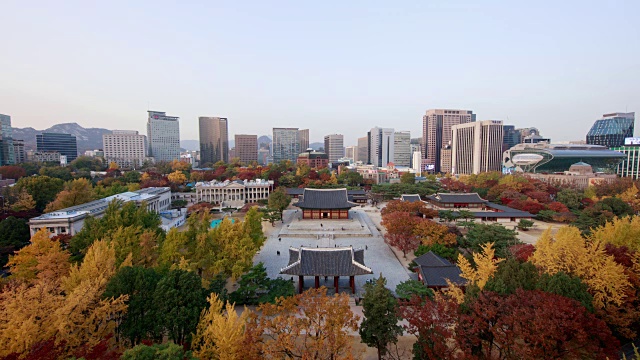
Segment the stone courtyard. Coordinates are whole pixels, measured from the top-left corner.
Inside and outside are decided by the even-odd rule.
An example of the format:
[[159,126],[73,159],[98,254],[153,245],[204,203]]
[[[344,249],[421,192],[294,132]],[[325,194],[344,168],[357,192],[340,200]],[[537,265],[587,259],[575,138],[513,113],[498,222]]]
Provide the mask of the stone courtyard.
[[[356,292],[359,293],[366,281],[378,277],[381,272],[387,280],[387,287],[392,290],[401,282],[408,280],[411,274],[409,270],[404,267],[382,237],[376,226],[364,211],[357,209],[349,212],[350,220],[300,220],[301,212],[294,210],[285,210],[283,223],[278,223],[273,229],[269,224],[265,227],[267,239],[263,247],[254,259],[254,263],[263,262],[267,271],[268,276],[272,278],[282,277],[287,279],[291,276],[279,275],[281,269],[287,266],[289,258],[289,247],[334,247],[349,246],[365,249],[364,256],[365,265],[373,270],[373,275],[355,276]],[[339,282],[340,291],[350,291],[348,277],[342,277]],[[329,288],[329,293],[333,292],[333,278],[326,279],[321,278],[320,285]],[[313,277],[306,277],[304,285],[305,289],[315,286]]]

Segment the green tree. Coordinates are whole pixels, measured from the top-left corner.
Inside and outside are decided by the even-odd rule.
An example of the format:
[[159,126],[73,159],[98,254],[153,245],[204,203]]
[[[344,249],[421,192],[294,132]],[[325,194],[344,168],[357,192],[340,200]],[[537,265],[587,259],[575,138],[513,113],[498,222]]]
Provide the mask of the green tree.
[[466,222],[475,218],[474,213],[468,210],[459,210],[458,213],[458,217],[462,219]]
[[65,183],[64,190],[59,193],[58,194],[53,202],[49,203],[45,209],[46,212],[51,212],[73,206],[84,204],[93,200],[94,199],[92,185],[90,181],[84,178],[79,178]]
[[554,211],[550,210],[541,210],[536,215],[536,219],[547,222],[552,221],[554,216],[554,215],[558,214]]
[[514,294],[517,289],[532,290],[536,288],[539,278],[538,271],[534,265],[528,262],[520,262],[514,258],[510,258],[500,263],[497,270],[487,282],[484,289],[498,293],[502,295]]
[[616,217],[630,216],[634,214],[633,208],[628,204],[622,200],[616,197],[604,198],[606,199],[601,200],[594,205],[594,209],[595,208],[602,211],[609,211],[613,213]]
[[439,218],[444,220],[448,222],[456,221],[459,217],[459,214],[454,212],[450,210],[441,210],[443,211],[439,211]]
[[292,283],[280,278],[271,280],[267,276],[266,269],[263,263],[258,263],[238,280],[238,286],[237,290],[230,294],[230,298],[231,302],[241,305],[257,305],[265,303],[275,303],[276,298],[292,296],[295,294],[295,289]]
[[156,318],[159,315],[155,313],[154,294],[158,283],[161,277],[153,268],[137,267],[122,267],[109,281],[103,296],[105,298],[117,298],[122,295],[128,295],[127,306],[128,304],[127,312],[118,327],[118,333],[129,340],[130,344],[135,345],[146,339],[154,339],[161,340],[158,336],[160,332]]
[[60,179],[47,176],[28,176],[20,179],[15,185],[15,189],[18,193],[24,188],[31,195],[36,204],[36,208],[39,212],[43,211],[48,203],[54,200],[59,192],[62,191],[64,185],[64,181]]
[[60,179],[64,181],[68,181],[74,179],[69,168],[60,166],[52,166],[50,167],[44,167],[40,169],[39,174],[43,176],[47,176]]
[[593,297],[588,291],[588,286],[577,277],[569,275],[563,272],[559,272],[552,275],[545,273],[541,275],[537,284],[537,289],[550,293],[552,293],[576,300],[584,306],[588,311],[593,312]]
[[474,252],[481,252],[482,250],[481,246],[487,243],[494,243],[495,253],[496,257],[505,258],[509,255],[508,248],[511,246],[520,243],[514,230],[508,229],[499,224],[491,224],[471,223],[464,241]]
[[198,360],[192,356],[191,351],[185,351],[182,346],[176,344],[171,342],[166,343],[149,345],[141,344],[125,351],[121,358],[123,360]]
[[362,184],[364,180],[361,174],[355,171],[343,170],[341,173],[337,178],[339,183],[345,185],[353,187],[358,186]]
[[400,182],[403,184],[415,184],[415,181],[416,177],[414,173],[406,172],[402,174],[400,178]]
[[582,193],[574,189],[566,188],[558,192],[556,196],[556,201],[560,202],[566,206],[571,210],[579,210],[582,206],[581,202],[584,197]]
[[371,281],[367,282],[364,286],[365,291],[362,302],[364,317],[359,329],[359,333],[363,342],[369,346],[377,348],[378,356],[379,360],[387,353],[387,346],[392,343],[397,343],[397,337],[402,334],[402,327],[398,325],[400,318],[396,311],[397,301],[391,292],[386,287],[386,280],[381,273],[379,277],[375,282]]
[[280,213],[280,217],[282,218],[283,212],[289,205],[291,201],[290,196],[286,194],[286,189],[282,187],[278,187],[278,188],[271,192],[268,198],[268,207],[273,209],[277,209]]
[[533,227],[534,223],[533,221],[525,219],[520,219],[520,220],[517,226],[518,228],[519,229],[525,231]]
[[243,223],[243,227],[245,231],[249,236],[252,240],[257,248],[261,247],[266,239],[263,232],[262,227],[262,215],[259,211],[257,205],[249,209],[246,214]]
[[9,255],[29,244],[30,236],[29,228],[25,220],[16,218],[12,216],[0,221],[0,268],[2,268],[6,265]]
[[414,253],[415,256],[418,257],[431,251],[439,256],[440,256],[453,262],[457,260],[459,254],[456,248],[451,248],[439,243],[436,243],[431,245],[419,245],[417,250]]
[[261,209],[262,217],[263,215],[263,220],[268,221],[273,226],[275,226],[275,222],[280,220],[282,219],[281,214],[278,209],[265,208],[267,209]]
[[157,313],[157,322],[167,336],[176,343],[181,344],[185,342],[189,342],[193,333],[195,333],[201,311],[206,307],[206,293],[202,287],[200,277],[194,273],[182,270],[170,270],[157,284],[154,294],[154,302]]
[[124,174],[123,179],[126,183],[139,183],[141,178],[141,176],[140,172],[133,170],[132,171],[128,171]]
[[410,279],[405,281],[398,284],[395,291],[398,298],[405,300],[411,300],[415,296],[422,298],[430,298],[430,299],[434,297],[434,292],[421,282],[421,281]]

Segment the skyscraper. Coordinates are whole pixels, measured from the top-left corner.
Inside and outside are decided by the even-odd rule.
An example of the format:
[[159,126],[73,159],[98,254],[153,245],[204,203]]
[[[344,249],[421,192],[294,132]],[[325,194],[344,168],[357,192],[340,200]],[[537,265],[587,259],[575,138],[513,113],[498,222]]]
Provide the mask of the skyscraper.
[[309,129],[303,129],[298,131],[298,135],[299,151],[300,153],[305,151],[309,148],[310,140],[309,142],[310,137],[309,133]]
[[26,155],[24,147],[24,140],[18,140],[14,139],[13,142],[15,161],[16,164],[22,163],[26,161]]
[[368,144],[369,150],[369,160],[371,164],[380,167],[386,167],[388,163],[393,161],[394,157],[394,128],[384,128],[374,127],[368,132],[369,138]]
[[7,165],[16,164],[15,159],[13,141],[13,132],[11,124],[11,117],[7,115],[0,114],[0,127],[1,143],[0,165]]
[[357,146],[357,157],[354,161],[360,161],[364,164],[368,164],[369,162],[369,147],[368,149],[369,137],[367,136],[359,138],[358,137]]
[[228,133],[228,122],[227,118],[215,117],[199,117],[199,131],[201,164],[214,164],[219,161],[229,162]]
[[148,111],[147,134],[147,139],[149,147],[148,156],[154,157],[155,161],[167,161],[179,160],[180,154],[179,117],[167,116],[165,112]]
[[514,146],[520,143],[522,137],[520,131],[516,130],[514,125],[503,125],[503,152]]
[[43,133],[36,135],[36,144],[38,152],[57,152],[61,155],[66,156],[67,161],[68,163],[76,159],[78,155],[76,137],[70,134],[58,133]]
[[[299,154],[306,149],[301,150],[301,143],[299,139],[301,131],[297,128],[273,128],[272,151],[273,162],[278,163],[284,160],[289,160],[295,163]],[[308,129],[305,133],[308,134]],[[306,139],[308,147],[308,138],[307,141]]]
[[120,168],[138,168],[142,167],[147,156],[147,150],[148,146],[146,136],[138,133],[138,131],[128,130],[115,130],[110,134],[103,134],[103,145],[104,157],[107,163],[115,162]]
[[337,162],[340,158],[344,157],[344,139],[342,134],[331,134],[324,137],[324,148],[325,152],[328,156],[329,162],[332,163]]
[[477,174],[482,172],[497,171],[501,171],[502,161],[503,127],[502,121],[494,120],[487,120],[478,122],[468,123],[452,126],[451,167],[451,173],[456,174]]
[[358,148],[357,150],[357,146],[347,146],[349,147],[345,147],[345,157],[351,159],[354,163],[356,160],[357,154]]
[[605,146],[609,148],[623,146],[625,138],[633,137],[635,118],[635,112],[629,113],[616,113],[604,114],[602,118],[596,121],[589,131],[586,137],[587,144]]
[[471,122],[475,122],[476,116],[472,111],[468,110],[440,109],[427,110],[423,118],[423,127],[422,146],[423,156],[426,160],[426,163],[430,170],[437,172],[441,172],[441,149],[451,144],[452,138],[451,127],[455,125],[463,124]]
[[411,151],[410,140],[411,140],[409,131],[400,131],[394,133],[394,155],[393,162],[395,166],[403,166],[409,167],[411,164],[411,158],[412,154]]
[[239,157],[241,162],[248,164],[254,161],[258,161],[258,146],[257,135],[249,135],[235,134],[235,141],[236,157]]

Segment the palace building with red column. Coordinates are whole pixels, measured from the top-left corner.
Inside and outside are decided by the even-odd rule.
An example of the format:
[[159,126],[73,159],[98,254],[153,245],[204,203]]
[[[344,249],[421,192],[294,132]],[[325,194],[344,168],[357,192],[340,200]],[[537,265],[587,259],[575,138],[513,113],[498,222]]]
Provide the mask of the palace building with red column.
[[358,205],[348,200],[348,194],[346,189],[315,189],[305,188],[303,194],[298,197],[298,203],[294,205],[302,209],[303,215],[302,219],[349,219],[349,210]]

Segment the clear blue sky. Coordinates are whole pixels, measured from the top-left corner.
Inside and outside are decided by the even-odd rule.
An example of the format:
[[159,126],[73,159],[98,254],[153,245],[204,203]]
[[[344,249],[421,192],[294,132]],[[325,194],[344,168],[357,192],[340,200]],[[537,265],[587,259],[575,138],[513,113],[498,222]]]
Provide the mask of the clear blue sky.
[[145,130],[147,107],[181,117],[181,139],[198,139],[197,116],[227,116],[230,120],[230,133],[270,134],[272,126],[310,128],[311,141],[319,141],[325,134],[343,133],[348,146],[374,125],[412,131],[412,137],[421,136],[422,115],[429,108],[458,108],[474,110],[478,120],[497,119],[519,126],[535,126],[554,140],[583,139],[593,121],[606,112],[640,111],[640,1],[453,1],[249,1],[241,2],[185,1],[183,5],[173,1],[5,1],[0,2],[0,112],[11,115],[15,126],[42,129],[59,122],[77,122],[85,127]]

